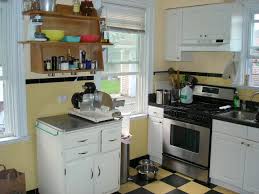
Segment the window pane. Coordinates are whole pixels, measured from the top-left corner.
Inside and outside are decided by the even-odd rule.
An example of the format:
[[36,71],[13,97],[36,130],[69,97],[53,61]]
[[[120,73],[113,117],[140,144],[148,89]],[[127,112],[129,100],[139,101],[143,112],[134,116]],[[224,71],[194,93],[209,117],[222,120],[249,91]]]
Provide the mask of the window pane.
[[138,64],[107,64],[105,67],[105,72],[110,73],[130,72],[138,72]]
[[259,20],[259,14],[254,14],[254,20]]
[[111,32],[113,31],[109,32],[109,37],[110,41],[114,44],[114,46],[109,48],[108,51],[108,62],[110,63],[114,62],[129,61],[138,61],[138,51],[139,43],[138,45],[139,39],[139,34],[130,33],[122,32]]
[[5,133],[5,129],[4,114],[4,109],[3,94],[3,81],[0,81],[0,136],[3,135],[4,131]]
[[253,24],[252,35],[252,46],[259,47],[259,23],[255,23]]
[[115,76],[106,78],[101,81],[101,91],[108,93],[113,97],[111,98],[115,98],[119,100],[125,100],[125,107],[121,107],[117,108],[122,112],[123,115],[133,114],[138,113],[137,98],[137,75],[128,75],[126,76]]

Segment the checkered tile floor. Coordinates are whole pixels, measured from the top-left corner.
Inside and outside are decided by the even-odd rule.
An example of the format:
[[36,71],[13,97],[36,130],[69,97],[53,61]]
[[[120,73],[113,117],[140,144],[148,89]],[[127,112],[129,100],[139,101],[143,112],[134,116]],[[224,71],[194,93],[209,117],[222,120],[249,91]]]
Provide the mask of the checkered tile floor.
[[137,172],[134,168],[130,168],[130,175],[133,180],[125,184],[121,185],[120,191],[115,194],[237,194],[233,192],[218,186],[212,184],[208,186],[203,185],[190,178],[178,173],[173,173],[166,170],[160,168],[157,176],[157,180],[148,182],[138,179]]

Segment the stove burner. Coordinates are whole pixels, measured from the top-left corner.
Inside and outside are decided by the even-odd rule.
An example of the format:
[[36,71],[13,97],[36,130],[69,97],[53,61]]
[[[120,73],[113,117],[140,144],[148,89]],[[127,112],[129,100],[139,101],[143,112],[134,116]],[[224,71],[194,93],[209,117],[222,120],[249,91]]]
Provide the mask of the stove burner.
[[165,107],[164,112],[165,117],[195,124],[207,127],[211,127],[212,119],[213,116],[219,113],[225,112],[225,110],[221,110],[218,108],[222,106],[222,104],[203,102],[196,102],[192,104],[188,104],[174,103],[170,106]]

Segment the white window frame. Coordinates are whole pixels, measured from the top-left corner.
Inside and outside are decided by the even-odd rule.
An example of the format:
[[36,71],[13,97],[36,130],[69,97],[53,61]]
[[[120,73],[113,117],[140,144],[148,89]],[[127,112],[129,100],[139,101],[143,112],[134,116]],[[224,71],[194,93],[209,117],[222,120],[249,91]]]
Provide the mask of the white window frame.
[[[140,0],[142,1],[136,0],[103,0],[103,2],[116,4],[139,8],[142,8],[146,10],[146,16],[145,35],[143,39],[143,47],[146,48],[142,50],[145,51],[140,55],[144,58],[141,59],[143,65],[141,70],[139,71],[142,71],[142,84],[141,84],[143,88],[139,91],[143,91],[142,96],[142,111],[144,112],[137,115],[131,115],[131,117],[135,119],[139,117],[146,117],[147,113],[148,99],[148,93],[152,92],[153,88],[153,81],[154,47],[154,41],[155,29],[154,27],[155,23],[155,19],[154,0]],[[95,76],[95,82],[98,89],[100,86],[101,72]],[[101,4],[102,0],[95,0],[94,2],[97,7],[101,6]]]
[[[251,41],[252,35],[251,29],[253,19],[252,16],[255,13],[259,13],[259,0],[238,0],[243,6],[244,7],[243,12],[243,34],[242,49],[239,66],[238,69],[238,73],[234,82],[233,85],[241,89],[243,88],[246,89],[258,89],[259,85],[255,86],[251,85],[251,68],[248,66],[250,65],[248,61],[250,56]],[[246,80],[245,79],[246,75],[250,75],[249,76],[248,84],[246,84]]]
[[0,1],[0,6],[8,10],[8,25],[5,32],[6,36],[4,37],[8,42],[8,43],[5,49],[6,53],[5,52],[6,57],[3,61],[3,78],[5,87],[4,88],[4,105],[5,123],[7,130],[12,131],[12,136],[5,136],[0,137],[0,144],[7,143],[12,143],[18,141],[24,140],[28,140],[27,118],[26,105],[25,69],[24,65],[23,46],[17,42],[22,40],[23,28],[22,5],[22,1],[12,0],[8,0],[6,1]]

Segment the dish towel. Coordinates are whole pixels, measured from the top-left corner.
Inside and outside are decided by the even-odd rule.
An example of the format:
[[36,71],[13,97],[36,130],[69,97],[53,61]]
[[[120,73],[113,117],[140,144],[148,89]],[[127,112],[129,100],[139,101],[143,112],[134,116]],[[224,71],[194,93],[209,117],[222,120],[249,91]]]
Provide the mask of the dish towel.
[[236,54],[233,55],[233,59],[230,63],[226,64],[223,74],[223,79],[228,79],[235,80],[237,72],[237,67],[236,65],[238,64],[239,60]]

